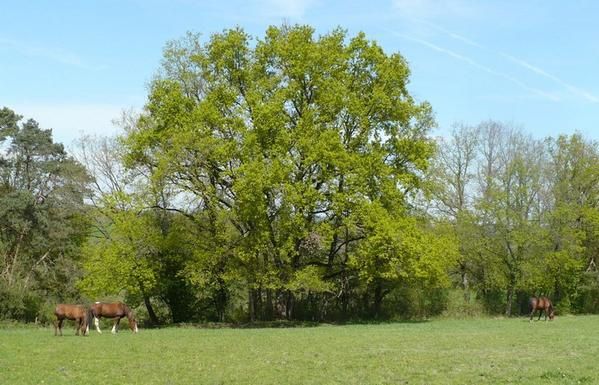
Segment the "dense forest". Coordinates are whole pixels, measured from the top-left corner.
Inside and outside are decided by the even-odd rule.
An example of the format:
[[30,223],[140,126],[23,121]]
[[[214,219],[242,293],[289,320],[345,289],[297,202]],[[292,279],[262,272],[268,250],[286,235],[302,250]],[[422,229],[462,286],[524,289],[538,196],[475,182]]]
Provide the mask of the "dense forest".
[[493,314],[521,314],[530,295],[548,295],[555,301],[558,314],[599,312],[599,144],[578,134],[540,139],[511,124],[494,121],[445,127],[446,136],[434,138],[434,106],[415,100],[408,91],[410,72],[406,59],[398,53],[389,54],[363,34],[350,36],[341,28],[318,37],[310,26],[271,26],[262,38],[254,39],[238,27],[215,34],[205,41],[193,33],[166,44],[161,65],[149,87],[146,105],[140,113],[126,112],[119,122],[123,132],[117,138],[85,137],[69,152],[52,138],[52,131],[6,107],[0,110],[0,319],[48,322],[56,302],[126,301],[146,324],[217,321],[244,322],[279,320],[337,321]]

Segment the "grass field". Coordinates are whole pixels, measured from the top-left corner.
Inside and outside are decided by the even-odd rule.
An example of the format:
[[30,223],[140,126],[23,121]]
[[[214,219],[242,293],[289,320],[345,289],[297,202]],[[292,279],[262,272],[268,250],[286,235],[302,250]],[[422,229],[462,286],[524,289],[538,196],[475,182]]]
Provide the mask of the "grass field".
[[515,319],[437,320],[427,322],[293,328],[231,329],[174,328],[141,330],[136,336],[123,328],[118,335],[92,333],[89,337],[75,337],[73,328],[65,326],[63,337],[54,337],[51,328],[18,328],[0,329],[0,384],[319,384],[599,384],[599,316],[563,316],[552,322],[529,322],[523,318]]

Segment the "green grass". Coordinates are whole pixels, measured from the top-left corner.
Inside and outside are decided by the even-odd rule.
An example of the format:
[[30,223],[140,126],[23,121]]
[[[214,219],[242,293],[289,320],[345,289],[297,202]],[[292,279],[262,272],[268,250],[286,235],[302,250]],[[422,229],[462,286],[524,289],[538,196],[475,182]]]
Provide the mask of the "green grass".
[[227,329],[175,328],[141,330],[136,336],[124,328],[118,335],[92,333],[89,337],[75,337],[73,327],[65,327],[63,337],[54,337],[52,328],[16,328],[0,329],[0,384],[7,384],[341,384],[599,384],[599,368],[596,361],[599,356],[599,316],[563,316],[552,322],[529,322],[523,318],[515,319],[437,320],[429,322],[295,328]]

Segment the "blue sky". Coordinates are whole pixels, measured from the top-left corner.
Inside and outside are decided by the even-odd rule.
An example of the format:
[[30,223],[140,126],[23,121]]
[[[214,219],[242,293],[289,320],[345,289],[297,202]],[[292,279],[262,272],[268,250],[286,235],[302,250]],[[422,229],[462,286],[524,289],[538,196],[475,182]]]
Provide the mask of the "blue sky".
[[183,36],[186,31],[199,32],[206,36],[238,25],[254,36],[262,37],[267,26],[284,22],[310,24],[321,34],[341,25],[352,35],[360,31],[381,44],[387,52],[399,52],[409,61],[412,72],[410,90],[417,100],[427,100],[432,104],[439,127],[432,134],[444,134],[454,121],[474,124],[489,118],[517,125],[537,137],[578,132],[599,141],[599,29],[596,25],[599,8],[598,1],[551,1],[383,0],[379,1],[269,0],[224,1],[218,2],[194,0],[10,1],[0,4],[0,104],[39,121],[43,127],[53,129],[56,140],[68,144],[83,134],[111,134],[119,131],[111,122],[123,109],[142,108],[147,92],[147,85],[158,68],[165,42]]

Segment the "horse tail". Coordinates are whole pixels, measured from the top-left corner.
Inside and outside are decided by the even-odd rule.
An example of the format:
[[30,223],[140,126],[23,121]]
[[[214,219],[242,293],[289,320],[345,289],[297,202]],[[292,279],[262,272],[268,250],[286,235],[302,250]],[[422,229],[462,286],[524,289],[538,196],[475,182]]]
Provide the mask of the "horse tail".
[[89,307],[87,310],[87,321],[86,330],[89,330],[91,324],[94,317],[93,307]]

